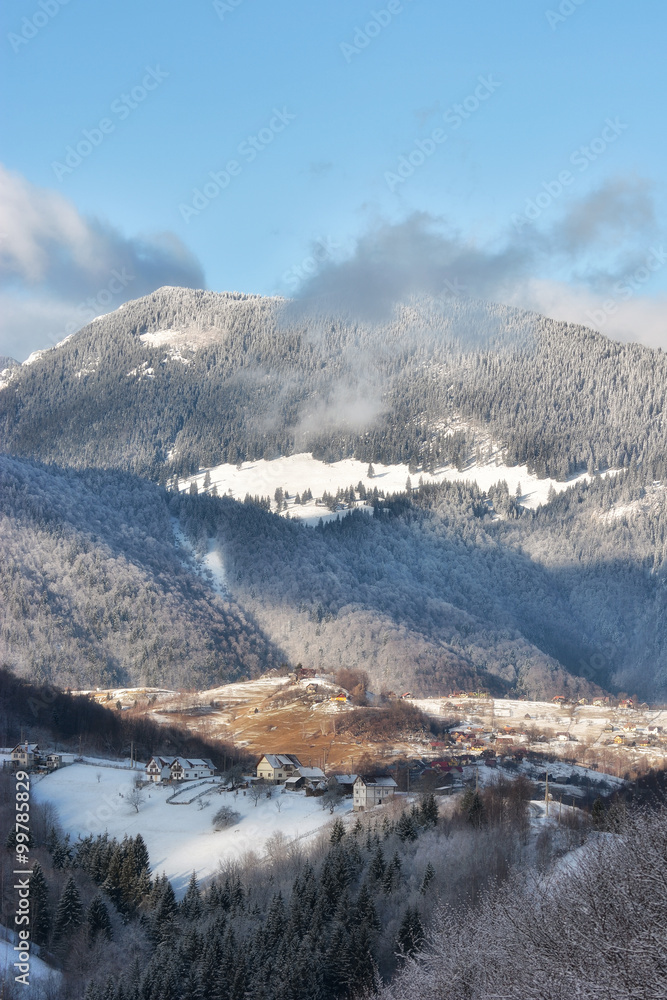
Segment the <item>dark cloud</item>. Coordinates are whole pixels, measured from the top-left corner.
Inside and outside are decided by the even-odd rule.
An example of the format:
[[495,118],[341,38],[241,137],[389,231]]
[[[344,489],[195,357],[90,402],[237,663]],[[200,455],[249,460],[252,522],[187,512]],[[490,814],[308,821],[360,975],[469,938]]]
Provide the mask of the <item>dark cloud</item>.
[[651,186],[639,178],[610,181],[581,199],[554,207],[554,216],[520,228],[510,227],[494,241],[486,244],[464,239],[442,220],[426,213],[415,213],[399,223],[378,222],[358,239],[351,253],[344,260],[329,260],[300,287],[296,299],[298,309],[314,313],[327,312],[341,313],[366,322],[385,322],[393,315],[396,304],[414,296],[461,297],[515,302],[520,289],[535,278],[558,277],[594,290],[608,286],[643,260],[657,227]]

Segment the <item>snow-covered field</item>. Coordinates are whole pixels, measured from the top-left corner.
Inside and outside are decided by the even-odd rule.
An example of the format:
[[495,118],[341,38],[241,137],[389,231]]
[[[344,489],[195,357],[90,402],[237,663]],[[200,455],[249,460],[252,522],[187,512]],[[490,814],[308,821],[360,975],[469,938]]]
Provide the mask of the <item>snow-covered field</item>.
[[[521,486],[521,504],[532,509],[546,502],[551,486],[558,493],[577,482],[590,478],[585,474],[564,482],[540,478],[528,473],[526,466],[509,467],[494,460],[479,464],[472,463],[460,473],[453,465],[437,469],[432,475],[427,472],[410,475],[408,465],[374,465],[374,477],[367,477],[368,465],[354,459],[346,459],[330,464],[317,460],[309,452],[273,459],[245,462],[240,466],[225,464],[202,470],[196,475],[180,481],[180,490],[187,491],[194,480],[202,491],[206,472],[210,475],[211,487],[216,486],[219,495],[230,495],[242,501],[247,494],[273,497],[278,487],[288,492],[292,501],[295,495],[310,488],[314,498],[321,498],[325,492],[335,495],[338,489],[357,485],[361,480],[368,491],[376,487],[386,493],[405,491],[408,475],[414,488],[421,477],[425,483],[467,481],[475,482],[481,490],[487,491],[501,480],[505,480],[512,495]],[[295,505],[290,501],[286,513],[307,523],[316,524],[320,517],[327,520],[341,515],[329,512],[313,502],[306,505]]]
[[[29,986],[24,987],[20,984],[15,989],[25,989],[25,996],[34,1000],[51,995],[50,987],[59,985],[61,974],[58,970],[54,970],[33,953],[29,959]],[[6,940],[0,940],[0,983],[5,982],[14,984],[15,976],[21,972],[13,967],[17,959],[17,954],[14,950],[14,945]]]
[[[165,801],[174,790],[155,786],[145,789],[145,800],[137,813],[127,800],[136,773],[75,764],[50,774],[34,786],[33,794],[37,802],[51,801],[58,811],[62,827],[75,839],[79,835],[107,833],[119,839],[141,833],[147,845],[153,871],[167,873],[177,894],[183,893],[193,869],[201,879],[213,875],[221,862],[255,852],[262,859],[267,839],[280,830],[288,839],[307,838],[332,820],[328,810],[323,810],[319,799],[306,797],[302,792],[286,793],[274,792],[271,800],[264,798],[255,806],[251,798],[240,791],[236,794],[211,792],[209,806],[200,810],[196,801],[189,805],[171,805]],[[220,805],[229,805],[242,816],[237,825],[221,832],[214,832],[212,820]],[[351,798],[336,810],[337,816],[351,811]]]

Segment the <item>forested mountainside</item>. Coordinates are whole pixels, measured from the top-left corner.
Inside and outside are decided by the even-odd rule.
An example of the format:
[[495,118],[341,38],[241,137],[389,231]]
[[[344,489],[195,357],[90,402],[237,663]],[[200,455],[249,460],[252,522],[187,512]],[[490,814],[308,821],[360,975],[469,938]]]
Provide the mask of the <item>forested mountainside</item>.
[[197,574],[187,544],[177,546],[165,491],[128,474],[98,470],[86,472],[51,468],[0,456],[0,662],[36,682],[51,681],[63,687],[154,685],[194,688],[260,673],[280,662],[274,648],[239,607],[217,595]]
[[[121,468],[166,483],[174,473],[182,476],[214,464],[310,451],[327,461],[353,454],[362,461],[411,463],[416,470],[454,462],[461,466],[490,437],[502,444],[508,464],[527,462],[529,470],[563,479],[576,470],[618,468],[640,462],[659,480],[667,470],[667,427],[664,422],[667,388],[666,355],[635,344],[617,344],[590,330],[503,306],[460,299],[416,299],[396,308],[394,320],[379,327],[305,312],[286,300],[165,287],[94,322],[29,365],[13,369],[0,392],[0,450],[78,467]],[[462,431],[451,434],[451,418],[466,422]]]
[[[374,687],[437,694],[462,686],[539,697],[624,690],[655,702],[667,694],[667,627],[664,614],[665,575],[667,571],[667,501],[662,487],[643,483],[639,470],[573,487],[536,512],[522,511],[503,483],[488,496],[465,483],[423,487],[413,493],[375,500],[375,517],[359,512],[313,530],[255,505],[206,495],[174,494],[130,474],[104,470],[65,470],[0,456],[0,658],[19,675],[76,687],[141,684],[194,688],[261,673],[285,660],[331,671],[343,666],[365,668]],[[199,571],[190,548],[205,554],[213,543],[221,549],[228,592],[223,598]]]
[[268,635],[293,659],[324,670],[354,665],[367,670],[376,688],[442,693],[463,685],[544,698],[558,694],[589,695],[599,688],[630,691],[647,700],[663,700],[667,692],[667,626],[663,609],[667,568],[667,498],[661,487],[643,484],[640,474],[632,471],[571,488],[534,513],[519,509],[503,483],[489,498],[467,483],[424,486],[414,493],[376,501],[375,517],[358,512],[313,530],[270,514],[253,503],[240,504],[227,498],[180,495],[170,501],[192,543],[202,551],[216,538],[224,558],[227,582],[233,597],[254,613]]

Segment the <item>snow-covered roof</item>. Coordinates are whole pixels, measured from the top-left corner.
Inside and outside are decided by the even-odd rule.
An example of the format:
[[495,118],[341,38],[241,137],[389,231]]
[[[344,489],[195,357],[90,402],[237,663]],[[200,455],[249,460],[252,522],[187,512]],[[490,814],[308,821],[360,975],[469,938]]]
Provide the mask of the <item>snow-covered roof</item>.
[[201,767],[206,767],[215,771],[215,766],[211,760],[198,758],[190,759],[180,756],[170,756],[154,755],[148,763],[147,768],[153,761],[161,768],[168,767],[170,768],[177,765],[184,769],[189,769]]
[[293,766],[300,767],[300,761],[295,755],[289,754],[265,754],[264,759],[274,768],[278,768],[286,766]]
[[300,775],[305,778],[310,779],[321,779],[325,776],[323,771],[317,767],[305,767],[301,766],[298,769]]
[[368,785],[388,787],[397,787],[397,783],[392,777],[384,776],[363,776],[359,775],[356,781],[361,781],[363,784]]
[[353,784],[357,777],[357,774],[338,774],[333,776],[337,782],[341,784]]
[[205,767],[214,770],[215,768],[211,761],[199,758],[190,759],[180,756],[174,759],[174,764],[178,764],[184,769],[189,769]]

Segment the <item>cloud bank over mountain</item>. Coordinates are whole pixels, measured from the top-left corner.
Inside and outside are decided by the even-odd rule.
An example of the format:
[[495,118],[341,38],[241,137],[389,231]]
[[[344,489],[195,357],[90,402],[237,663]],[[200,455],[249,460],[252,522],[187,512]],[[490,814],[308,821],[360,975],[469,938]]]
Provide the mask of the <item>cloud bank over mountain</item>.
[[61,194],[35,186],[20,175],[9,171],[0,165],[0,309],[4,318],[0,335],[0,352],[23,360],[33,349],[51,346],[97,316],[113,310],[127,300],[137,298],[165,285],[201,288],[205,286],[204,273],[197,259],[174,234],[167,232],[140,237],[127,237],[104,221],[84,217],[72,203]]

